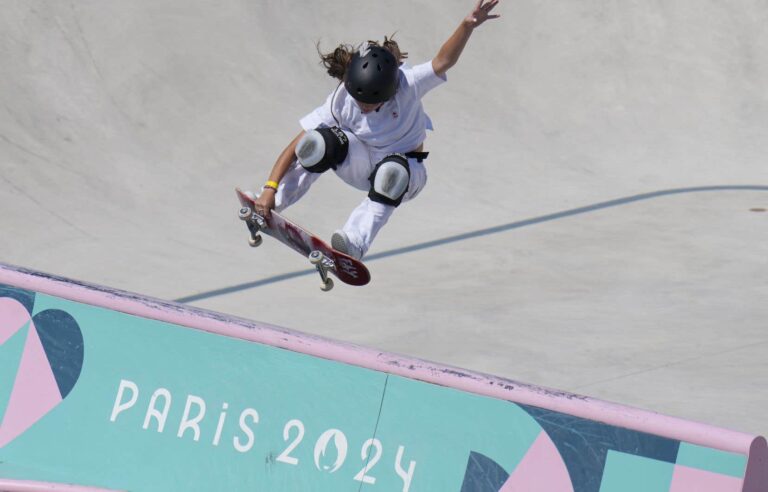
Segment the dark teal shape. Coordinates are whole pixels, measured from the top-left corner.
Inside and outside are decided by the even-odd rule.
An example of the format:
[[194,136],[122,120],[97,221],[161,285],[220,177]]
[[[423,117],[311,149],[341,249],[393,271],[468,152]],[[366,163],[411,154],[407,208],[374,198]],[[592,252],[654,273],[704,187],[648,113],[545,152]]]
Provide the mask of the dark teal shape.
[[32,313],[35,301],[36,293],[1,284],[0,285],[0,298],[5,297],[11,298],[16,300],[22,304],[26,308],[29,313]]
[[562,456],[570,475],[575,492],[599,492],[608,452],[615,451],[674,464],[677,458],[680,442],[675,440],[605,424],[531,406],[519,405],[535,419],[549,436]]
[[498,463],[484,455],[476,452],[470,452],[470,453],[461,492],[498,492],[510,476]]
[[32,318],[36,328],[54,375],[62,397],[65,398],[71,392],[81,373],[84,357],[84,346],[82,334],[78,324],[72,316],[65,312],[57,309],[51,309],[40,312]]

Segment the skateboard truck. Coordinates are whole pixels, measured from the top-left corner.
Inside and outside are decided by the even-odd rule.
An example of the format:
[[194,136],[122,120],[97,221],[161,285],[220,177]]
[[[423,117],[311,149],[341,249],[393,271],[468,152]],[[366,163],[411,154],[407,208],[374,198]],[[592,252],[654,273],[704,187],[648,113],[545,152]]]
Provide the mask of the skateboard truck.
[[329,267],[325,261],[329,261],[321,251],[313,250],[308,257],[310,262],[315,266],[322,280],[321,290],[326,292],[331,290],[334,286],[333,279],[328,276],[328,271]]
[[[239,218],[244,221],[249,231],[250,235],[248,242],[251,247],[259,247],[262,243],[263,239],[260,233],[261,228],[265,225],[263,218],[254,212],[252,208],[244,206],[239,210]],[[322,280],[321,290],[326,291],[330,291],[334,286],[333,279],[329,277],[328,270],[333,267],[327,263],[333,261],[326,257],[321,251],[313,250],[308,257],[311,264],[315,266]]]
[[245,222],[250,233],[250,237],[248,241],[251,247],[259,247],[262,243],[263,239],[259,232],[262,226],[263,219],[261,217],[254,213],[252,209],[248,207],[242,207],[239,212],[239,218]]
[[334,249],[319,237],[284,217],[273,209],[267,218],[256,211],[261,208],[256,202],[252,193],[235,188],[240,207],[238,211],[239,219],[245,223],[249,232],[248,242],[250,246],[255,247],[261,244],[265,235],[269,236],[298,253],[316,269],[322,280],[321,287],[323,291],[332,290],[335,279],[331,279],[331,273],[344,283],[355,286],[367,285],[370,281],[370,273],[365,265],[358,260]]

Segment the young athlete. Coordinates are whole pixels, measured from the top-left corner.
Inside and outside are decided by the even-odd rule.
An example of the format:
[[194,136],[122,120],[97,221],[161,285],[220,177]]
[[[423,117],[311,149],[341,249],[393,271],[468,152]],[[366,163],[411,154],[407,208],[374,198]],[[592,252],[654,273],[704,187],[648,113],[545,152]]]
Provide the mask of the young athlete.
[[400,204],[416,197],[426,184],[427,172],[423,162],[427,155],[423,148],[426,132],[432,125],[421,104],[421,98],[429,91],[446,81],[446,73],[458,60],[473,30],[488,20],[500,17],[490,13],[500,0],[479,0],[472,12],[465,18],[431,61],[411,67],[402,64],[402,60],[407,57],[393,40],[385,38],[383,45],[369,41],[356,50],[341,44],[334,52],[321,56],[329,75],[340,80],[339,86],[328,97],[325,103],[299,121],[303,129],[279,156],[260,195],[256,200],[256,213],[268,216],[270,209],[281,211],[299,200],[321,174],[331,169],[345,182],[369,194],[353,212],[343,228],[333,234],[331,243],[334,248],[359,259],[365,255],[377,234]]

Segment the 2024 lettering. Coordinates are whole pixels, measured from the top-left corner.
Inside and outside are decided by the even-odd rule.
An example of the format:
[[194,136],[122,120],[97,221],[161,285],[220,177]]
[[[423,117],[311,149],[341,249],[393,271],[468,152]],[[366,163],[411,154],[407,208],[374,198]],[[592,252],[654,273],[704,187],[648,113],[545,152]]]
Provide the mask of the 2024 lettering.
[[[349,449],[348,439],[343,431],[334,428],[324,431],[314,444],[313,455],[315,468],[320,472],[336,473],[343,467],[347,460]],[[200,424],[206,416],[207,404],[200,396],[187,395],[183,413],[178,426],[177,436],[180,440],[190,431],[194,441],[199,441],[202,435]],[[165,388],[158,388],[153,393],[146,406],[142,428],[147,431],[154,421],[158,433],[164,432],[173,399],[171,392]],[[370,438],[363,443],[360,454],[364,467],[351,479],[367,484],[374,485],[378,479],[372,474],[384,454],[384,446],[378,438]],[[305,424],[301,420],[292,419],[283,427],[283,440],[288,444],[274,461],[292,466],[300,466],[301,461],[293,455],[303,441],[306,434]],[[252,408],[245,408],[240,414],[238,422],[241,435],[234,435],[231,440],[233,448],[240,453],[245,453],[251,450],[256,442],[253,426],[257,425],[260,419],[258,411]],[[140,395],[139,387],[135,382],[124,379],[120,381],[109,421],[115,423],[122,414],[129,411],[137,405]],[[416,468],[416,461],[409,461],[407,468],[403,466],[405,447],[399,444],[396,453],[394,471],[403,482],[402,492],[409,492]],[[223,402],[211,444],[217,447],[220,443],[229,408],[228,403]],[[324,463],[323,459],[328,453],[331,447],[335,448],[336,461],[332,464]]]

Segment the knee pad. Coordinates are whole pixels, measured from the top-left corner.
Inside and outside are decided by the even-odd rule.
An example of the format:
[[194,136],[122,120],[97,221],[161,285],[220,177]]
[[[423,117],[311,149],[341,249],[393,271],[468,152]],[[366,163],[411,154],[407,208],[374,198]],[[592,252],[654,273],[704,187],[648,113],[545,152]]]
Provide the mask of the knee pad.
[[297,144],[295,154],[300,163],[307,171],[315,173],[322,173],[331,168],[335,170],[337,166],[343,163],[347,156],[349,148],[349,140],[346,134],[336,126],[328,128],[320,128],[307,132]]
[[399,206],[408,189],[410,178],[410,169],[407,158],[401,154],[393,154],[387,156],[380,162],[376,166],[369,178],[371,184],[371,188],[368,196],[372,201],[397,207]]

